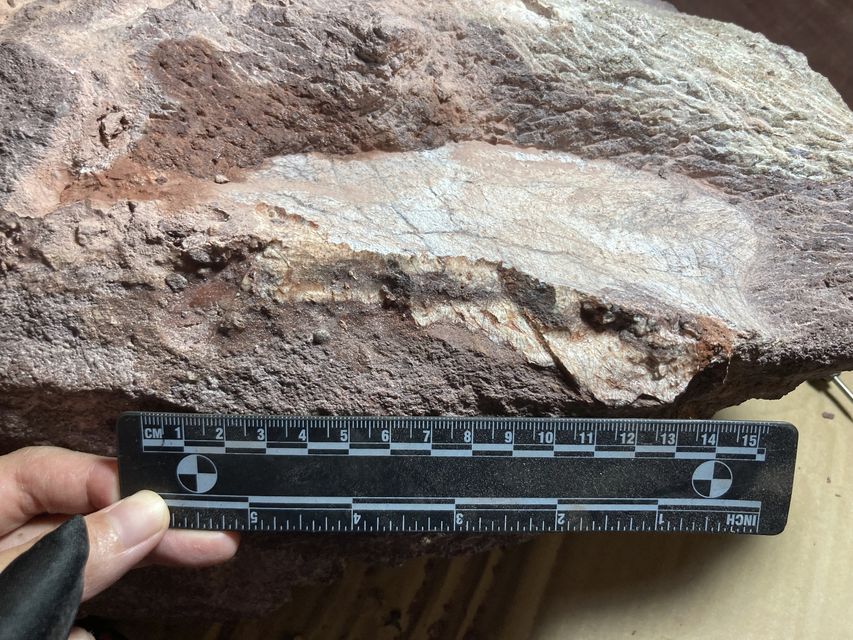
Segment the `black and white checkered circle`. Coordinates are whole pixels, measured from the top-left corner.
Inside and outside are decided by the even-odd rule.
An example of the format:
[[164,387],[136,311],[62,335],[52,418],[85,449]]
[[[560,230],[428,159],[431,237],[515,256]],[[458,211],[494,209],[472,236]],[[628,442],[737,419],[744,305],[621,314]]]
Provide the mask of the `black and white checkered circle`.
[[180,461],[177,467],[177,478],[180,484],[187,490],[193,493],[204,493],[210,490],[216,482],[218,476],[216,468],[213,462],[208,458],[202,455],[194,454],[185,457]]
[[732,473],[730,468],[725,463],[715,460],[708,460],[699,465],[695,470],[692,477],[692,482],[694,490],[700,495],[707,498],[716,498],[725,494],[731,486],[732,482]]

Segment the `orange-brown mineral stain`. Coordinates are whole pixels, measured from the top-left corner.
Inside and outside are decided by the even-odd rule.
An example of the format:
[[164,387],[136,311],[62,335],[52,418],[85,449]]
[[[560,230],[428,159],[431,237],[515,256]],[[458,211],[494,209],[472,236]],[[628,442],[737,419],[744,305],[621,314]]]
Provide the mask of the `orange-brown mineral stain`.
[[706,316],[697,316],[691,319],[691,324],[696,334],[696,345],[695,350],[697,362],[697,371],[703,369],[711,363],[718,359],[728,360],[731,356],[734,349],[735,332],[720,321]]
[[102,172],[84,174],[71,178],[59,195],[60,204],[87,201],[98,204],[110,205],[124,200],[131,201],[160,201],[169,205],[167,210],[179,210],[202,200],[212,192],[214,185],[208,182],[180,172],[148,168],[128,157],[118,159],[109,169]]

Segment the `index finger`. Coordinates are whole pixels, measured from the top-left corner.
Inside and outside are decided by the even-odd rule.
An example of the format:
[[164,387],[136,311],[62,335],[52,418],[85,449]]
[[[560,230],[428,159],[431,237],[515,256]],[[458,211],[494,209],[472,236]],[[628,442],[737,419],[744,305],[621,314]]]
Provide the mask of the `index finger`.
[[6,534],[40,514],[86,514],[108,506],[119,499],[119,490],[116,464],[115,459],[53,447],[28,447],[0,457],[0,535]]

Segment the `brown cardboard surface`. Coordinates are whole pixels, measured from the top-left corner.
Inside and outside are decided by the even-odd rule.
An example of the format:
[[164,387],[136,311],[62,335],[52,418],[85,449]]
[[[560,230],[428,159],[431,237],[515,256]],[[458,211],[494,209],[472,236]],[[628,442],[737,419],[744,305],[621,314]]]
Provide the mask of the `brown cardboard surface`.
[[626,536],[613,541],[598,537],[562,542],[543,600],[530,629],[535,638],[853,638],[853,612],[849,601],[853,588],[853,535],[849,532],[853,517],[850,464],[853,459],[853,405],[833,389],[827,395],[806,384],[779,401],[752,401],[720,413],[724,418],[771,418],[789,421],[798,426],[800,435],[794,492],[787,529],[777,537],[661,536],[635,541]]
[[[369,639],[412,638],[505,639],[534,638],[542,640],[600,638],[664,639],[669,638],[853,638],[853,534],[853,492],[850,465],[853,460],[853,405],[830,385],[804,385],[779,401],[751,401],[721,413],[719,417],[787,420],[798,426],[800,437],[793,499],[787,530],[775,537],[662,534],[567,534],[539,536],[521,545],[460,558],[420,558],[394,568],[373,568],[353,563],[340,581],[328,586],[299,589],[293,602],[269,618],[208,627],[165,627],[155,624],[123,628],[130,638],[238,638]],[[848,386],[853,386],[853,374],[844,374]]]

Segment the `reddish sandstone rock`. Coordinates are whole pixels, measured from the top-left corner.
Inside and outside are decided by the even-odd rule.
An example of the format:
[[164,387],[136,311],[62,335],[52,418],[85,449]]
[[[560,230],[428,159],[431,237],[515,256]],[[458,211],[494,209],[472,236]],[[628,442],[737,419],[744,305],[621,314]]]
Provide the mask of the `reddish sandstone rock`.
[[[232,3],[182,0],[150,4],[67,1],[19,3],[0,17],[0,444],[7,449],[30,443],[51,443],[106,453],[113,451],[112,423],[126,409],[281,413],[605,415],[701,416],[751,397],[777,397],[807,379],[852,365],[853,116],[827,82],[809,69],[801,55],[738,28],[640,5],[612,1],[461,3]],[[450,552],[485,540],[280,537],[248,541],[238,560],[224,568],[176,575],[181,585],[145,597],[159,611],[257,612],[276,605],[292,584],[328,577],[344,558],[369,552],[391,560],[427,550]],[[134,589],[151,583],[150,568],[104,596],[99,606],[114,612],[139,611]]]

